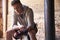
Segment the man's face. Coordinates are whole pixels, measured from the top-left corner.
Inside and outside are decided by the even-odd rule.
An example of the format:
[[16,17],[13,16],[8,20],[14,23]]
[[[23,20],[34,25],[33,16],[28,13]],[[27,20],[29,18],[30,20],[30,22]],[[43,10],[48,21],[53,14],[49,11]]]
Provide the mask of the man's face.
[[19,13],[20,13],[21,7],[20,3],[17,3],[13,5],[14,10]]

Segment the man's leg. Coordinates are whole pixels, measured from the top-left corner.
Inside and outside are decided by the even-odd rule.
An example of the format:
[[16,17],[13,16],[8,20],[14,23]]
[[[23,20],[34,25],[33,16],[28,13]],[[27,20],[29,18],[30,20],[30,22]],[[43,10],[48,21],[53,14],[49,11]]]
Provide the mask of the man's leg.
[[31,40],[38,40],[36,38],[36,34],[35,30],[31,30],[33,31],[28,32],[30,39]]
[[12,36],[14,35],[14,30],[8,30],[10,31],[6,31],[6,40],[12,40]]

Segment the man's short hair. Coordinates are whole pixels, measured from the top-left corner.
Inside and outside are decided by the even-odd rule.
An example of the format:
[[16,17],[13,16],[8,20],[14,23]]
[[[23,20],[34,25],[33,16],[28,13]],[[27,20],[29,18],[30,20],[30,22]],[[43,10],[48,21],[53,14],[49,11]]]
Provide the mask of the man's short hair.
[[20,0],[13,0],[11,3],[11,5],[13,5],[17,3],[20,3]]

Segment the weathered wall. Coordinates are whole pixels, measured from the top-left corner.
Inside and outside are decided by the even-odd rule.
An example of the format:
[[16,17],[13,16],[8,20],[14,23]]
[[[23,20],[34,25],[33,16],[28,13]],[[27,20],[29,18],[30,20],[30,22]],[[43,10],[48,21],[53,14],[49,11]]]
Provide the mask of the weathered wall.
[[[45,34],[45,31],[44,31],[45,29],[44,29],[44,0],[39,0],[37,1],[37,0],[33,0],[33,1],[32,0],[21,0],[22,4],[26,5],[33,9],[33,12],[34,12],[34,20],[38,25],[37,27],[38,27],[38,31],[37,34],[36,34],[37,40],[44,40],[45,37],[44,33]],[[55,27],[56,27],[56,33],[58,33],[58,35],[60,35],[59,31],[60,32],[60,29],[59,29],[60,28],[60,21],[59,20],[60,20],[60,14],[59,13],[60,13],[60,0],[55,0]],[[9,2],[8,27],[12,25],[12,20],[13,20],[13,17],[12,16],[13,16],[12,7],[11,7]],[[10,2],[11,0],[8,1]],[[10,18],[12,18],[11,20]],[[56,35],[57,35],[57,34]]]
[[[32,1],[32,0],[21,0],[22,4],[26,5],[32,8],[34,12],[34,18],[35,20],[34,21],[38,24],[38,32],[36,36],[37,37],[37,40],[44,40],[44,31],[45,29],[44,29],[44,0],[39,0],[37,1],[37,0],[34,0]],[[56,27],[56,35],[57,35],[57,37],[59,39],[60,38],[60,0],[55,0],[55,27]],[[10,27],[12,24],[13,17],[12,17],[13,16],[13,11],[12,10],[14,9],[11,7],[10,2],[11,0],[9,0],[9,14],[8,14],[8,27]],[[2,36],[2,29],[4,28],[2,27],[2,18],[1,17],[2,17],[2,0],[0,0],[0,30],[1,32],[0,32],[0,38]],[[11,19],[12,18],[12,19]]]
[[55,24],[56,32],[56,36],[58,39],[56,40],[60,40],[60,0],[55,0]]

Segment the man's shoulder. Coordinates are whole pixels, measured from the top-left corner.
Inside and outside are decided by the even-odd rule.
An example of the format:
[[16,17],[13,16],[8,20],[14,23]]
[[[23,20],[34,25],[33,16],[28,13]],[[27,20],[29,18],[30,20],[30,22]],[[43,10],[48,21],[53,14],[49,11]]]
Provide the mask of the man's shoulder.
[[33,10],[29,7],[28,6],[24,6],[25,8],[25,12],[27,16],[29,15],[33,15]]
[[23,7],[26,11],[30,10],[28,11],[32,11],[32,8],[29,7],[25,5],[23,5]]

